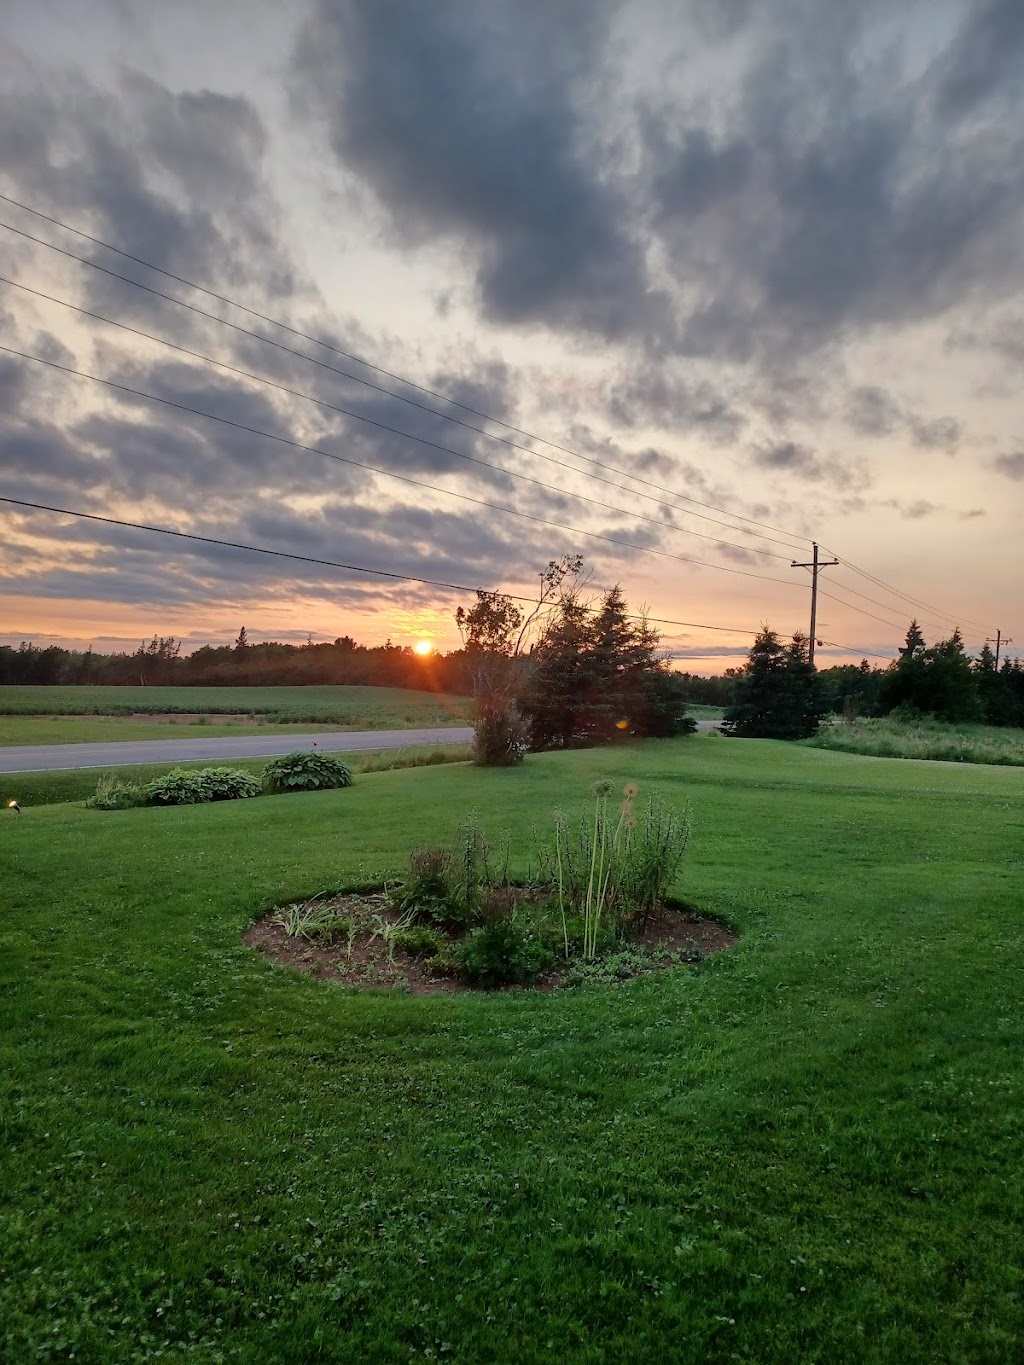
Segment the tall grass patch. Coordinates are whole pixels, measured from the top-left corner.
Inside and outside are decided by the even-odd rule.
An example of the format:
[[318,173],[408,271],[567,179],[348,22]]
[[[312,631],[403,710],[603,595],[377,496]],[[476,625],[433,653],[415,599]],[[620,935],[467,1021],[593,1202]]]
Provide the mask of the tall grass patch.
[[869,756],[997,765],[1024,766],[1024,730],[973,724],[952,724],[924,718],[909,720],[886,717],[835,721],[823,727],[817,735],[802,742],[809,747]]

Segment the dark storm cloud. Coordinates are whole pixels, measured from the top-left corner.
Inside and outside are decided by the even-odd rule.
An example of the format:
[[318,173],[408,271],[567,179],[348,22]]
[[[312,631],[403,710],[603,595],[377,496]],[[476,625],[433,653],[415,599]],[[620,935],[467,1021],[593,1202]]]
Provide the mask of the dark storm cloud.
[[504,0],[482,7],[469,0],[446,0],[426,7],[403,0],[319,0],[295,58],[295,82],[303,100],[324,118],[335,154],[372,189],[394,234],[408,245],[443,239],[469,248],[482,311],[491,321],[543,322],[618,337],[655,322],[662,331],[668,324],[667,299],[648,284],[641,240],[630,224],[628,189],[605,176],[591,127],[577,101],[600,64],[613,6],[605,0],[565,0],[560,5]]
[[[410,245],[449,240],[466,248],[485,317],[639,342],[645,349],[779,365],[862,330],[941,315],[970,289],[993,296],[1024,260],[1019,229],[1024,200],[1024,164],[1019,145],[1021,8],[1017,0],[958,9],[963,22],[937,58],[922,70],[913,35],[931,16],[929,4],[909,5],[901,33],[885,27],[886,8],[869,2],[828,7],[797,0],[770,6],[689,4],[676,14],[663,45],[679,57],[670,79],[613,104],[604,97],[616,68],[616,26],[628,13],[623,5],[504,3],[482,7],[458,0],[423,6],[404,0],[320,0],[295,58],[295,78],[307,106],[324,119],[338,161],[374,192],[390,230]],[[722,65],[713,101],[688,74],[704,55]],[[717,419],[723,440],[735,434],[735,416],[727,403]],[[998,100],[1003,118],[976,118]]]
[[1015,481],[1024,481],[1024,452],[1009,453],[996,457],[992,465],[998,472]]
[[1018,0],[978,0],[968,10],[961,29],[942,64],[944,69],[939,98],[943,106],[955,114],[962,114],[1006,91],[1012,96],[1020,97],[1024,92],[1024,9]]
[[[166,270],[216,286],[236,288],[258,279],[261,295],[280,295],[295,287],[293,267],[273,236],[278,214],[262,180],[266,135],[254,107],[245,98],[208,91],[174,93],[148,77],[125,71],[115,91],[101,91],[75,75],[7,90],[0,98],[0,161],[17,188],[15,196],[79,226]],[[114,271],[167,290],[169,284],[138,266],[4,205],[16,225],[94,259]],[[153,308],[139,293],[102,275],[82,270],[91,301],[134,310]]]
[[631,368],[609,384],[605,402],[609,417],[620,426],[630,428],[655,424],[664,425],[678,431],[699,433],[719,445],[737,440],[748,418],[722,388],[705,379],[695,380],[674,374],[665,366],[646,363]]

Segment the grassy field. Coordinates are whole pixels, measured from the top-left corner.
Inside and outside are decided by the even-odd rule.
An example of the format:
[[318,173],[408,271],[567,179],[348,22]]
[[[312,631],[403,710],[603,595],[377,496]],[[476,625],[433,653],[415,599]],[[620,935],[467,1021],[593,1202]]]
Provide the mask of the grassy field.
[[[369,774],[347,791],[186,808],[104,814],[61,804],[0,818],[0,1245],[0,1358],[16,1361],[321,1361],[824,1362],[1010,1362],[1024,1351],[1024,1108],[1022,1104],[1024,773],[1014,769],[889,762],[764,742],[703,738],[530,758],[523,769],[488,773],[470,765]],[[428,998],[347,991],[272,968],[241,945],[242,928],[274,903],[398,871],[409,848],[444,839],[472,807],[487,830],[510,829],[515,863],[524,867],[534,828],[588,803],[591,781],[606,775],[693,805],[696,833],[676,892],[742,931],[735,951],[614,989]]]
[[[255,759],[205,760],[120,767],[59,770],[10,774],[0,773],[0,807],[13,799],[24,807],[82,802],[95,794],[98,782],[111,775],[127,783],[141,785],[174,769],[197,770],[212,766],[226,766],[259,776],[269,760],[264,757]],[[339,753],[333,756],[341,758],[356,774],[470,761],[471,744],[446,744],[433,746],[410,746],[379,750],[360,750],[349,754]]]
[[117,716],[37,716],[0,714],[0,747],[29,745],[100,743],[126,741],[198,738],[262,734],[311,733],[349,729],[382,728],[378,726],[345,726],[306,722],[281,724],[240,716],[224,723],[212,723],[204,718],[200,721],[139,719]]
[[862,718],[848,724],[837,720],[824,725],[818,735],[805,742],[808,746],[861,755],[967,763],[1024,766],[1024,730],[976,724],[955,725],[925,718],[907,721],[886,718]]
[[[467,699],[432,692],[361,686],[257,687],[54,687],[0,686],[0,717],[79,716],[129,717],[137,715],[206,714],[268,717],[281,724],[325,724],[335,728],[372,729],[464,723],[470,704]],[[154,726],[149,722],[145,733],[152,733]]]

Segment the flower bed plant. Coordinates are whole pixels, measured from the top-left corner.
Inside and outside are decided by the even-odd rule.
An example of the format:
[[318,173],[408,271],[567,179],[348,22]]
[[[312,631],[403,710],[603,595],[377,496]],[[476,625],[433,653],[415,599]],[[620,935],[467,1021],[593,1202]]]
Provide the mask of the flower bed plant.
[[697,961],[730,937],[722,927],[669,903],[669,890],[685,853],[690,829],[688,811],[678,814],[654,798],[638,805],[636,784],[628,783],[615,804],[611,783],[596,784],[593,806],[574,821],[557,811],[550,834],[535,847],[531,870],[522,882],[511,879],[507,838],[492,849],[472,813],[463,821],[449,846],[418,849],[410,855],[407,876],[368,896],[344,895],[285,908],[273,922],[277,931],[256,928],[254,942],[295,965],[315,964],[315,971],[359,985],[403,985],[414,989],[495,988],[515,985],[607,983],[678,961]]

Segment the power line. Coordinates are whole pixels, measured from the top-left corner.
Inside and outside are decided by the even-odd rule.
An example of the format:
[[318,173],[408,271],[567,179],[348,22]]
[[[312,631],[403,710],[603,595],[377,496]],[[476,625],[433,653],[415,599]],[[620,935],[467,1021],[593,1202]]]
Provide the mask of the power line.
[[312,446],[159,396],[0,344],[0,351],[100,384],[112,389],[144,399],[303,451],[405,483],[409,485],[542,525],[638,552],[741,576],[793,586],[791,582],[744,570],[731,568],[706,561],[628,542],[596,532],[588,531],[452,490],[443,488]]
[[[844,592],[850,593],[864,601],[869,602],[886,610],[897,610],[898,606],[891,606],[887,603],[879,601],[856,590],[844,582],[837,582],[833,578],[832,582],[833,586],[841,588]],[[920,623],[928,625],[937,630],[942,630],[947,628],[935,622],[928,621],[924,618],[920,618]],[[844,603],[854,609],[858,609],[851,603]],[[902,623],[889,623],[899,625],[902,629]],[[841,565],[845,562],[840,560]],[[843,599],[834,599],[840,601]]]
[[[911,604],[932,611],[957,625],[962,622],[983,631],[990,629],[978,622],[965,617],[946,612],[930,604],[907,594],[869,573],[841,556],[836,555],[843,566],[850,569],[878,586]],[[827,551],[835,555],[836,551]]]
[[[548,446],[592,466],[632,480],[670,496],[722,514],[752,526],[758,526],[785,536],[792,540],[800,540],[808,544],[811,538],[787,531],[756,519],[743,516],[690,497],[607,463],[592,458],[488,414],[374,364],[361,357],[272,317],[188,279],[171,272],[89,233],[12,197],[0,193],[1,200],[113,253],[231,307],[235,308],[263,322],[323,348],[328,351],[354,362],[423,394],[533,441],[539,441]],[[227,320],[129,278],[118,274],[92,261],[6,223],[0,223],[1,227],[106,274],[199,314],[294,355],[310,363],[334,370],[332,366],[325,366],[313,357],[284,346],[270,338],[237,326]],[[417,407],[437,417],[462,425],[486,438],[497,440],[538,458],[545,459],[576,472],[595,479],[599,477],[556,461],[551,461],[551,457],[460,420],[452,415],[419,403],[403,394],[397,394],[362,377],[335,370],[340,375],[366,385],[390,397]],[[990,629],[980,623],[942,610],[907,594],[860,568],[848,560],[836,555],[844,566],[866,578],[884,590],[916,606],[921,606],[942,616],[955,623],[962,621],[983,631]],[[757,535],[759,539],[770,540],[774,539],[755,532],[746,532],[744,528],[717,521],[713,518],[705,517],[703,519],[746,534]],[[628,491],[639,497],[650,497],[635,490],[623,489],[621,485],[611,484],[623,491]],[[689,512],[681,508],[674,508],[688,516],[701,517],[701,513]],[[846,590],[863,597],[850,587]],[[660,499],[652,498],[648,500],[661,503]],[[756,551],[767,554],[773,553],[768,551]],[[686,532],[695,535],[701,534],[696,532]],[[722,567],[711,565],[707,567]]]
[[881,623],[896,629],[900,628],[900,623],[883,618],[831,593],[819,589],[819,595],[835,602]]
[[684,527],[667,526],[664,521],[622,508],[509,469],[358,413],[214,358],[149,332],[84,308],[24,284],[0,275],[0,282],[108,325],[115,327],[226,371],[374,427],[501,474],[588,504],[683,534],[691,535],[746,553],[756,553],[784,560],[789,557],[769,550],[755,549]]
[[[700,513],[687,513],[693,516],[708,520],[720,525],[776,543],[788,543],[794,540],[807,542],[808,538],[726,510],[690,497],[617,467],[581,454],[568,448],[510,425],[502,420],[477,411],[432,390],[425,388],[340,349],[256,311],[204,287],[143,260],[91,235],[0,194],[0,199],[15,205],[113,252],[208,296],[236,308],[272,325],[324,347],[328,350],[358,363],[436,398],[534,441],[538,441],[593,466],[632,480],[681,500],[718,512],[753,526],[760,526],[767,530],[776,531],[788,539],[783,541],[727,523],[718,522],[713,518],[702,517]],[[492,432],[487,431],[454,416],[418,402],[405,395],[396,393],[363,377],[344,371],[277,341],[239,325],[208,311],[106,268],[98,263],[4,222],[0,222],[1,227],[77,262],[183,308],[299,358],[319,367],[366,386],[397,400],[409,404],[444,420],[451,421],[487,438],[497,441],[536,457],[567,468],[573,468],[540,452]],[[623,490],[659,503],[661,500],[633,490]],[[574,472],[605,482],[609,481],[575,468]],[[677,508],[673,510],[686,512],[686,509]]]
[[[0,503],[28,509],[65,515],[109,525],[165,535],[170,537],[296,561],[313,565],[330,567],[394,580],[410,582],[460,592],[472,593],[483,592],[487,595],[499,595],[492,591],[379,569],[374,569],[295,553],[276,550],[124,519],[17,499],[0,495]],[[634,615],[630,619],[644,620],[656,624],[672,625],[735,634],[756,634],[754,630]],[[535,604],[535,598],[507,593],[501,595],[517,601]]]
[[846,645],[839,642],[829,641],[822,641],[823,646],[842,649],[847,651],[852,654],[859,654],[863,656],[882,659],[891,662],[893,656],[880,654],[872,651]]

